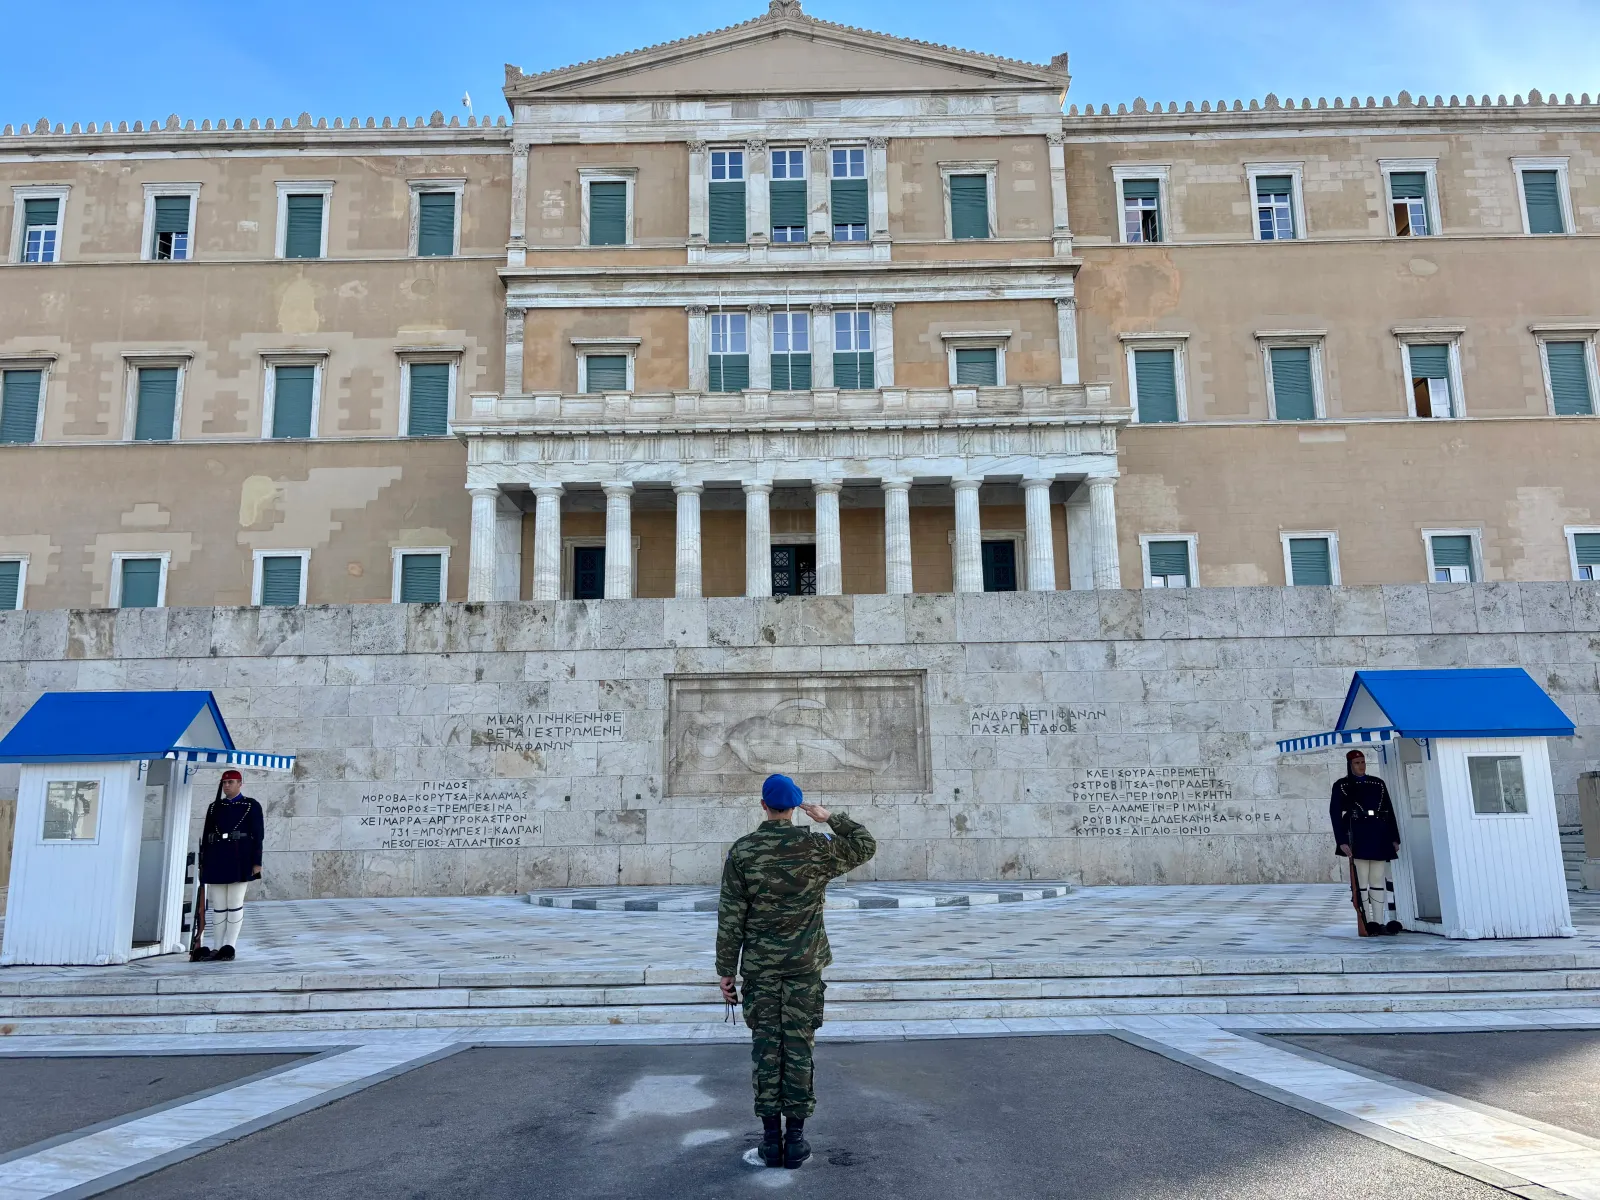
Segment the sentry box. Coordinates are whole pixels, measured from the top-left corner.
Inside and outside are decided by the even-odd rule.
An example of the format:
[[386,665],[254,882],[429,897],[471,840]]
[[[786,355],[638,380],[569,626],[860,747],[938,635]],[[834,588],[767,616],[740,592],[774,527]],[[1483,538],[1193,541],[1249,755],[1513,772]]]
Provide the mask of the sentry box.
[[293,756],[237,750],[210,691],[46,693],[0,742],[0,762],[21,764],[9,895],[0,965],[112,964],[185,950],[184,886],[193,774],[200,765],[292,770]]
[[1338,747],[1340,771],[1346,748],[1367,751],[1369,773],[1381,776],[1389,787],[1401,833],[1401,851],[1393,873],[1396,912],[1404,928],[1464,939],[1573,936],[1547,738],[1575,736],[1574,723],[1522,668],[1360,671],[1353,677],[1336,730],[1277,742],[1279,751],[1288,755]]

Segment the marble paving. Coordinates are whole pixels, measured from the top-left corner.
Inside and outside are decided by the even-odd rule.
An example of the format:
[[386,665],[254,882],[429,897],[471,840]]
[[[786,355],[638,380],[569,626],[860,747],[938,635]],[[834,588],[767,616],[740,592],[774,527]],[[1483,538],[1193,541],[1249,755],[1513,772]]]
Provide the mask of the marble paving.
[[[826,910],[955,907],[1029,902],[1063,897],[1072,890],[1067,883],[1030,882],[1026,884],[912,881],[859,883],[828,887],[825,903]],[[687,887],[622,887],[555,889],[528,893],[530,902],[541,907],[596,911],[661,912],[717,912],[719,889],[711,886]]]

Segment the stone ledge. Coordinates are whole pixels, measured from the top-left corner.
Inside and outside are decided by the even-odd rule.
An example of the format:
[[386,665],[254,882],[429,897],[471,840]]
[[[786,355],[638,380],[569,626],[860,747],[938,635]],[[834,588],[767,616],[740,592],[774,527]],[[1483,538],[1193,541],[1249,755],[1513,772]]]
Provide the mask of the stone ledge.
[[[829,888],[824,905],[829,910],[925,909],[1015,903],[1062,898],[1072,890],[1065,882],[1022,887],[1011,884],[945,884],[909,882],[902,884],[856,884]],[[707,887],[653,888],[641,887],[607,887],[528,892],[527,900],[538,907],[585,911],[664,913],[715,913],[718,905],[718,889]]]

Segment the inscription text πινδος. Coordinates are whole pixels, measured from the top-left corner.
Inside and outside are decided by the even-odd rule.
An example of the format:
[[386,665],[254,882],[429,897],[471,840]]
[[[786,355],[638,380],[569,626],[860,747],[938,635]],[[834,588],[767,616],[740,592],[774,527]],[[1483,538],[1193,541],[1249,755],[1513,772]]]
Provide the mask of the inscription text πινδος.
[[363,792],[355,833],[363,845],[343,847],[347,849],[484,849],[541,845],[542,827],[527,810],[531,799],[524,786],[502,781],[454,780],[390,785],[390,789]]

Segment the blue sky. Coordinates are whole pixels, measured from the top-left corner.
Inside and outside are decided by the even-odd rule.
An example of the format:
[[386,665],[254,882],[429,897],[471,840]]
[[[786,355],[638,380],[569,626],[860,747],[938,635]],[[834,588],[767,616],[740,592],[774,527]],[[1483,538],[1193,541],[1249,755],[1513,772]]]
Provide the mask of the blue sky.
[[[14,46],[0,75],[0,122],[152,119],[176,112],[184,118],[405,115],[461,112],[460,94],[470,90],[479,114],[502,114],[503,62],[536,71],[668,40],[747,19],[765,9],[765,0],[614,0],[576,4],[491,0],[440,6],[407,0],[278,0],[270,6],[166,0],[156,20],[148,8],[118,0],[65,0],[58,34]],[[1370,94],[1557,91],[1600,93],[1600,0],[1211,0],[1139,0],[1131,5],[1082,0],[1005,0],[974,5],[935,0],[805,0],[806,11],[826,19],[1038,62],[1069,51],[1074,82],[1068,102],[1115,104],[1141,95],[1152,101]]]

